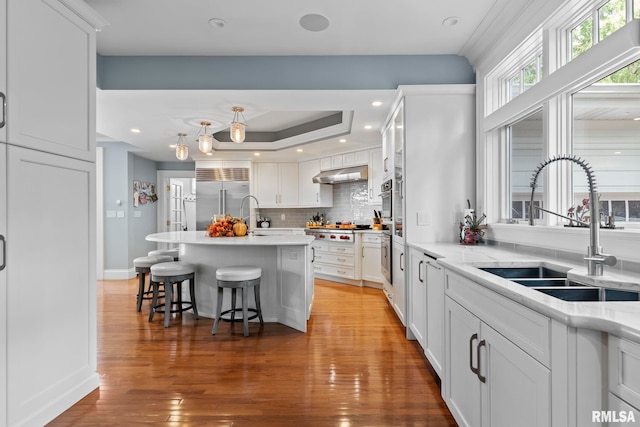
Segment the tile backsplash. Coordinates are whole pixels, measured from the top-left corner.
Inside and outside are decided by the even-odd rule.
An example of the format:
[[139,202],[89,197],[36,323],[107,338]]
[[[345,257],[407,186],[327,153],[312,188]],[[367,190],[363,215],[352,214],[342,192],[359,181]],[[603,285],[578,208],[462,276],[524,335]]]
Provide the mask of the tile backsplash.
[[[366,181],[361,182],[357,182],[337,184],[333,185],[333,207],[329,208],[261,208],[259,214],[263,217],[268,217],[271,221],[271,227],[304,227],[305,223],[313,216],[317,213],[323,214],[326,221],[334,222],[339,221],[350,221],[360,224],[372,224],[373,210],[382,208],[379,204],[369,204],[368,199],[368,185]],[[285,219],[280,219],[284,213]]]

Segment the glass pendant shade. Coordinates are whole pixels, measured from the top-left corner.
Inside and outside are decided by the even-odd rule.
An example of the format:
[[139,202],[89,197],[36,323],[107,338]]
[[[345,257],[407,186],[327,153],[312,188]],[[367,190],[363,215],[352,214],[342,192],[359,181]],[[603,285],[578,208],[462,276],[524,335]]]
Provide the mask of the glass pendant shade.
[[180,133],[178,134],[179,138],[178,141],[176,145],[176,155],[177,159],[182,160],[180,161],[185,160],[188,158],[189,152],[188,145],[186,144],[186,140],[185,138],[187,134],[185,133]]
[[244,142],[245,138],[245,127],[244,123],[238,122],[233,122],[232,124],[231,122],[230,132],[230,136],[233,142],[237,143],[241,143]]
[[[244,122],[244,118],[243,113],[244,109],[241,107],[231,107],[234,114],[232,121],[230,125],[230,136],[232,141],[236,143],[240,143],[244,142],[246,134],[245,133],[246,126]],[[240,120],[239,116],[242,116],[243,121]]]
[[202,153],[208,153],[212,151],[213,149],[213,136],[211,135],[200,135],[198,139],[199,149]]
[[198,137],[198,146],[200,151],[205,154],[210,153],[213,149],[213,143],[214,139],[212,134],[208,134],[208,129],[207,131],[208,126],[211,126],[211,122],[207,121],[203,121],[199,124],[202,126]]

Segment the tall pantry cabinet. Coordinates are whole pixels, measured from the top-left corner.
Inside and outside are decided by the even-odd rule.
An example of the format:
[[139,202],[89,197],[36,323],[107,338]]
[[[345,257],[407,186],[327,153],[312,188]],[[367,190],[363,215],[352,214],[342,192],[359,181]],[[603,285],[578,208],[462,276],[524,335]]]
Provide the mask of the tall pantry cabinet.
[[44,425],[98,386],[99,380],[96,370],[95,217],[95,102],[96,76],[95,23],[97,18],[83,1],[75,0],[0,0],[0,21],[4,30],[0,36],[0,98],[3,103],[0,133],[0,285],[0,426]]

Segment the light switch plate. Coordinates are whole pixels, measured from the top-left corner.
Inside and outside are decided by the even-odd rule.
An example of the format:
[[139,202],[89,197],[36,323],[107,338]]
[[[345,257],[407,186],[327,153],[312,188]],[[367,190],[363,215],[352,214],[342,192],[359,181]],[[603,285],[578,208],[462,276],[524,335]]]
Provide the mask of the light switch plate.
[[116,211],[106,211],[106,218],[116,218]]
[[125,218],[125,212],[123,211],[117,211],[117,218]]
[[141,213],[141,211],[134,211],[134,217],[139,218],[142,216]]
[[429,213],[425,212],[418,212],[417,215],[417,225],[420,226],[427,226],[431,225],[431,219]]

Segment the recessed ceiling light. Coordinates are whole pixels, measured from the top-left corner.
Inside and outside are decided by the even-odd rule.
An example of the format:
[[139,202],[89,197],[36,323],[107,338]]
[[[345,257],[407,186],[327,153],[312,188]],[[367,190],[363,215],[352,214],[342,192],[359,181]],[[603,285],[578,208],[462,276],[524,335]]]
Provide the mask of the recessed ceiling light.
[[174,149],[176,148],[176,144],[173,144],[169,145],[169,148]]
[[365,124],[364,129],[370,130],[368,129],[372,129],[372,125],[366,125]]
[[225,26],[225,22],[223,19],[217,18],[211,18],[208,22],[210,26],[211,26],[215,28],[222,28]]
[[209,152],[205,154],[208,156],[213,156],[213,152]]
[[303,149],[299,148],[295,150],[297,151],[295,152],[299,152],[299,153],[303,152]]
[[373,101],[371,104],[372,106],[377,107],[382,105],[382,102],[380,101]]
[[617,151],[613,153],[616,155],[622,154],[622,152],[621,151]]
[[640,121],[640,117],[636,117],[632,120],[636,121]]
[[442,25],[445,26],[452,27],[456,25],[460,22],[460,18],[456,16],[452,16],[448,17],[442,21]]
[[133,128],[129,130],[133,133],[138,133],[142,132],[139,130],[141,129]]
[[345,143],[348,141],[345,139],[340,139],[339,142],[341,143]]
[[316,32],[322,31],[328,28],[330,23],[328,19],[324,16],[317,14],[308,14],[301,17],[299,22],[301,27],[309,31]]
[[260,156],[260,153],[259,152],[255,152],[254,155],[255,156]]

